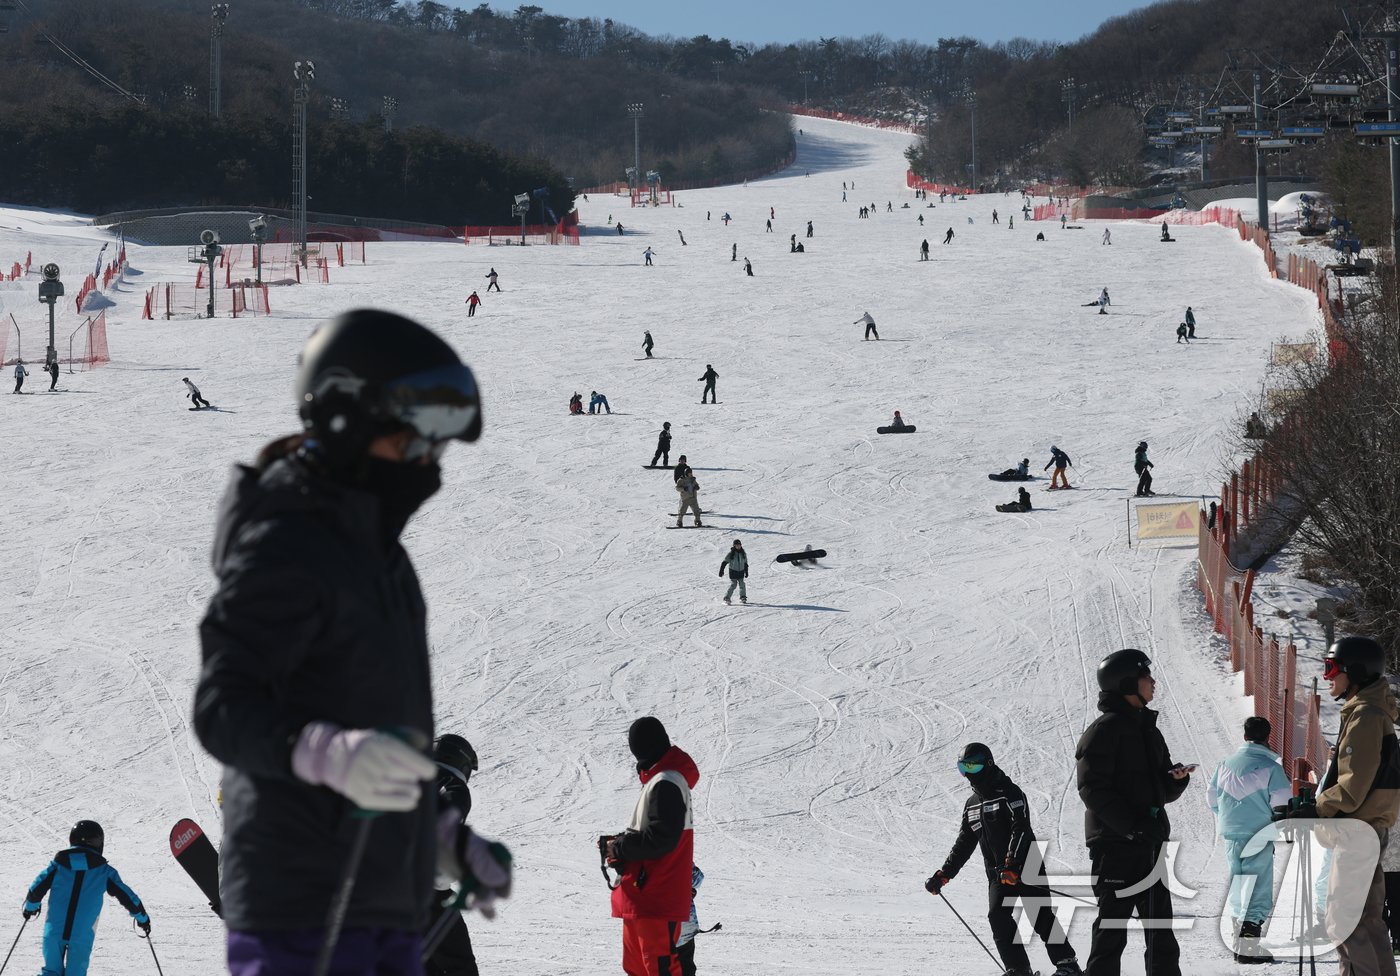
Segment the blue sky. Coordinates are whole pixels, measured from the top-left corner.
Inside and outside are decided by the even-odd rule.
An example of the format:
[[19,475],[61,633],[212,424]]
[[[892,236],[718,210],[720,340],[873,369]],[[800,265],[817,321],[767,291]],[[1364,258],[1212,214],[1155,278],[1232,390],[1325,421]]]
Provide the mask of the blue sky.
[[[1142,0],[993,0],[981,3],[916,0],[713,0],[653,0],[649,3],[617,0],[533,0],[551,14],[570,17],[611,18],[653,35],[693,36],[701,33],[742,42],[789,42],[828,36],[860,36],[874,33],[935,44],[939,37],[970,36],[990,43],[1019,36],[1041,41],[1066,41],[1078,39],[1106,19],[1146,5]],[[510,12],[519,4],[487,1],[500,12]],[[445,0],[455,6],[472,8],[479,0]]]

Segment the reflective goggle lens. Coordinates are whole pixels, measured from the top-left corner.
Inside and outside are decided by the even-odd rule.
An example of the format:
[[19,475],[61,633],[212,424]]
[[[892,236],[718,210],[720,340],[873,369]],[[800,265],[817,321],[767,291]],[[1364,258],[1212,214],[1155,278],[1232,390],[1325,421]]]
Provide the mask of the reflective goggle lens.
[[957,765],[960,772],[964,775],[973,775],[982,772],[985,767],[985,763],[979,762],[971,762],[959,761]]
[[1323,662],[1324,666],[1323,676],[1325,680],[1332,680],[1343,672],[1335,659],[1331,657],[1326,657]]
[[426,440],[435,442],[464,437],[475,428],[479,430],[480,400],[474,376],[466,365],[455,365],[427,371],[399,379],[388,385],[385,390],[386,407],[393,418],[411,428]]

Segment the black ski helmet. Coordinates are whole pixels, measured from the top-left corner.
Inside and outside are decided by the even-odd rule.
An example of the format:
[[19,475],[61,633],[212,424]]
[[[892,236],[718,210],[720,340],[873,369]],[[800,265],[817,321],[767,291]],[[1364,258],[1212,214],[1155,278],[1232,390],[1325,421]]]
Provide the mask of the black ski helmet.
[[1137,681],[1150,673],[1151,662],[1147,655],[1139,649],[1128,648],[1113,652],[1105,657],[1098,666],[1097,675],[1098,684],[1101,691],[1124,695],[1137,694]]
[[432,758],[440,767],[459,776],[464,781],[469,780],[471,773],[479,768],[477,753],[464,737],[454,734],[446,734],[439,737],[434,746]]
[[104,845],[104,835],[102,827],[94,821],[88,820],[79,820],[70,831],[68,843],[72,846],[83,846],[101,853]]
[[384,310],[359,309],[349,311],[317,326],[300,353],[295,389],[299,415],[308,434],[322,444],[332,462],[358,459],[374,438],[406,428],[415,432],[427,448],[452,439],[475,441],[482,431],[480,395],[473,373],[441,338],[417,322]]
[[994,758],[989,746],[979,742],[967,743],[959,757],[958,763],[978,763],[994,765]]
[[1324,676],[1329,680],[1338,673],[1346,674],[1352,686],[1361,688],[1382,676],[1387,668],[1387,656],[1383,647],[1372,638],[1352,636],[1343,638],[1333,643],[1324,661]]

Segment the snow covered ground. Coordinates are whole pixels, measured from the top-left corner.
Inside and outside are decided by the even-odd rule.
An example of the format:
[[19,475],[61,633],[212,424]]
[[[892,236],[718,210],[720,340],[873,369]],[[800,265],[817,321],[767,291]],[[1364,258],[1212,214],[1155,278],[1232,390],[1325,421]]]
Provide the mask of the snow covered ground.
[[[654,712],[699,763],[696,839],[702,921],[725,929],[700,941],[698,963],[712,972],[866,973],[992,972],[990,960],[921,883],[945,858],[966,793],[953,761],[966,740],[985,740],[1028,795],[1055,874],[1088,870],[1071,749],[1094,713],[1094,665],[1108,650],[1139,645],[1155,659],[1163,728],[1177,758],[1204,766],[1171,814],[1182,846],[1177,875],[1200,894],[1177,909],[1203,918],[1183,939],[1191,973],[1233,972],[1215,933],[1225,867],[1204,797],[1208,770],[1236,746],[1247,705],[1211,646],[1191,583],[1192,548],[1126,545],[1133,445],[1149,440],[1161,495],[1213,493],[1229,463],[1216,446],[1261,378],[1269,343],[1316,326],[1312,297],[1266,276],[1259,252],[1223,227],[1179,227],[1169,249],[1152,223],[1114,225],[1112,247],[1098,233],[1016,222],[1016,198],[980,198],[923,209],[905,188],[904,135],[805,118],[796,165],[770,180],[678,195],[678,207],[631,211],[619,197],[580,204],[588,233],[578,248],[370,244],[368,265],[331,269],[332,285],[274,289],[272,319],[141,322],[142,282],[193,279],[182,248],[130,248],[135,275],[108,312],[112,365],[0,400],[6,443],[0,552],[1,878],[16,899],[81,816],[105,823],[110,857],[150,906],[166,973],[181,976],[221,968],[221,928],[166,850],[170,824],[191,815],[218,835],[217,767],[193,738],[188,719],[199,654],[195,626],[212,589],[207,560],[214,510],[231,465],[295,425],[290,388],[297,351],[317,319],[360,304],[395,308],[442,330],[475,368],[485,390],[487,435],[446,455],[446,485],[406,534],[429,600],[441,731],[465,733],[481,754],[473,822],[517,853],[517,893],[494,923],[473,923],[484,973],[617,973],[621,941],[597,867],[595,836],[623,827],[637,790],[624,735],[632,718]],[[0,210],[0,260],[59,260],[74,291],[103,240],[71,217]],[[668,472],[644,470],[663,420],[697,471],[709,530],[666,531],[677,501]],[[1074,492],[1034,492],[1034,513],[998,515],[1015,490],[984,477],[1028,456],[1037,472],[1055,443],[1072,455]],[[148,973],[152,961],[112,906],[94,957],[98,973]],[[753,559],[749,607],[722,605],[719,560],[736,537]],[[946,893],[985,938],[985,888],[975,860]],[[26,327],[26,354],[41,359],[33,281],[0,297]],[[570,393],[607,394],[613,416],[569,417]],[[773,555],[810,544],[831,553],[816,569],[771,563]],[[189,414],[180,377],[192,378],[219,410]],[[1200,322],[1197,343],[1177,345],[1173,331],[1188,303]],[[907,437],[876,436],[896,408],[920,431]],[[705,364],[719,372],[719,406],[698,404]],[[12,966],[37,966],[38,932],[27,932]],[[1084,959],[1091,914],[1078,913],[1070,937]],[[864,342],[854,320],[870,311],[883,340]],[[1081,306],[1109,287],[1111,315]],[[486,304],[469,320],[462,300],[476,287]],[[1142,972],[1135,939],[1123,972]],[[639,358],[648,327],[658,358]],[[483,290],[493,265],[504,292]],[[794,232],[809,250],[787,253]]]

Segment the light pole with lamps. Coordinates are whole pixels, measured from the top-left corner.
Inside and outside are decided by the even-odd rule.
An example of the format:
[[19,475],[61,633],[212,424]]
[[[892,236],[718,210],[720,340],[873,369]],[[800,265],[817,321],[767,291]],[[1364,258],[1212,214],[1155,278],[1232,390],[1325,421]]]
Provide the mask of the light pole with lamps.
[[634,182],[634,189],[638,187],[641,175],[640,162],[640,143],[639,139],[640,121],[644,114],[644,103],[628,103],[627,108],[628,115],[634,120],[634,174],[632,178]]
[[229,3],[214,3],[211,8],[210,106],[210,114],[216,120],[221,117],[221,44],[224,27],[229,11]]
[[261,286],[261,270],[262,246],[266,238],[267,224],[264,216],[259,215],[248,222],[255,249],[255,283]]
[[45,365],[57,362],[55,335],[55,306],[57,299],[64,295],[64,286],[60,278],[60,267],[55,263],[48,263],[42,267],[43,278],[38,287],[39,301],[48,306],[49,336]]
[[385,95],[382,102],[383,106],[382,114],[384,122],[384,131],[389,132],[393,132],[393,119],[397,112],[398,105],[396,97]]
[[1068,133],[1072,135],[1075,102],[1076,86],[1074,77],[1070,76],[1063,80],[1061,84],[1062,95],[1067,107],[1068,119]]
[[976,125],[977,96],[975,91],[969,88],[964,94],[970,110],[971,134],[971,188],[975,193],[978,187],[977,172]]
[[307,223],[306,116],[311,84],[315,76],[315,61],[307,60],[294,62],[294,76],[296,83],[294,94],[295,119],[293,133],[293,193],[297,216],[297,236],[300,260],[303,267],[308,267],[307,248]]

